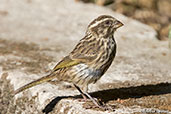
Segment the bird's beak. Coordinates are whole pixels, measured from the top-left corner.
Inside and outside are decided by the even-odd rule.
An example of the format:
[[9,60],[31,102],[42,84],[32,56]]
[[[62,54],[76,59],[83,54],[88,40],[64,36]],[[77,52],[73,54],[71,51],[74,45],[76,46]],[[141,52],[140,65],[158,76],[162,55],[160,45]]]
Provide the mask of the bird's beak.
[[115,29],[119,28],[124,25],[124,24],[119,21],[116,21],[114,27]]

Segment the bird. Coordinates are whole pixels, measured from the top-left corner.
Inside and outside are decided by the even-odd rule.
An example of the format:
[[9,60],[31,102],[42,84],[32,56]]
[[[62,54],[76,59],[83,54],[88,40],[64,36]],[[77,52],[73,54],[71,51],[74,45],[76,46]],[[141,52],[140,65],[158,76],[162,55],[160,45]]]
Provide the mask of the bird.
[[114,36],[115,31],[122,26],[123,26],[123,23],[113,17],[114,16],[108,15],[101,15],[96,18],[89,24],[85,33],[85,35],[78,43],[73,50],[58,63],[49,74],[25,85],[14,91],[15,95],[27,89],[40,84],[56,79],[59,81],[62,81],[72,83],[77,90],[78,90],[85,100],[90,99],[96,106],[100,106],[100,103],[94,98],[89,95],[88,90],[88,85],[92,83],[96,83],[104,74],[111,65],[115,57],[117,48]]

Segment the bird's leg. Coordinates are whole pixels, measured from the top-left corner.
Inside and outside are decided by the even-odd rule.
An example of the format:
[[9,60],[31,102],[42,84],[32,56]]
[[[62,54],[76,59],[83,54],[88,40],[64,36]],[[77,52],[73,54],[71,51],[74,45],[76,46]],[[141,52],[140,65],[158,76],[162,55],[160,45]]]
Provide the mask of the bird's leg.
[[98,101],[93,98],[86,92],[85,91],[85,95],[98,107],[101,107]]
[[101,107],[98,101],[97,101],[93,98],[86,92],[84,93],[78,86],[74,84],[74,85],[81,94],[85,100],[88,98],[98,107]]
[[87,98],[86,94],[84,94],[80,88],[76,85],[74,83],[75,88],[80,92],[82,96],[85,101],[87,100]]

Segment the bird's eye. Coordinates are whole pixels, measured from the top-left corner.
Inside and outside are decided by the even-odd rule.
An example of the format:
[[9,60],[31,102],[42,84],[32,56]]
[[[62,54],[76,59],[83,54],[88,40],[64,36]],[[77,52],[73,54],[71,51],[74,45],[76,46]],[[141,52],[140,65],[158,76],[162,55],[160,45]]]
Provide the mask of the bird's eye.
[[109,25],[110,23],[110,21],[106,21],[105,24]]

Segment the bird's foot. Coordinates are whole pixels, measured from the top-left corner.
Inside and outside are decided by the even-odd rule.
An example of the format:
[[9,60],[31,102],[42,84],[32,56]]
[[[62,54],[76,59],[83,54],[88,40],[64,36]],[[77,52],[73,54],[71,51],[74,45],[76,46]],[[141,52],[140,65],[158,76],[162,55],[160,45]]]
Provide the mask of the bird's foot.
[[97,100],[95,97],[96,101],[97,102],[99,102],[97,104],[93,103],[92,102],[90,99],[85,103],[83,105],[84,108],[88,109],[92,109],[104,111],[108,110],[109,111],[113,112],[115,107],[110,105],[107,105],[99,99]]

